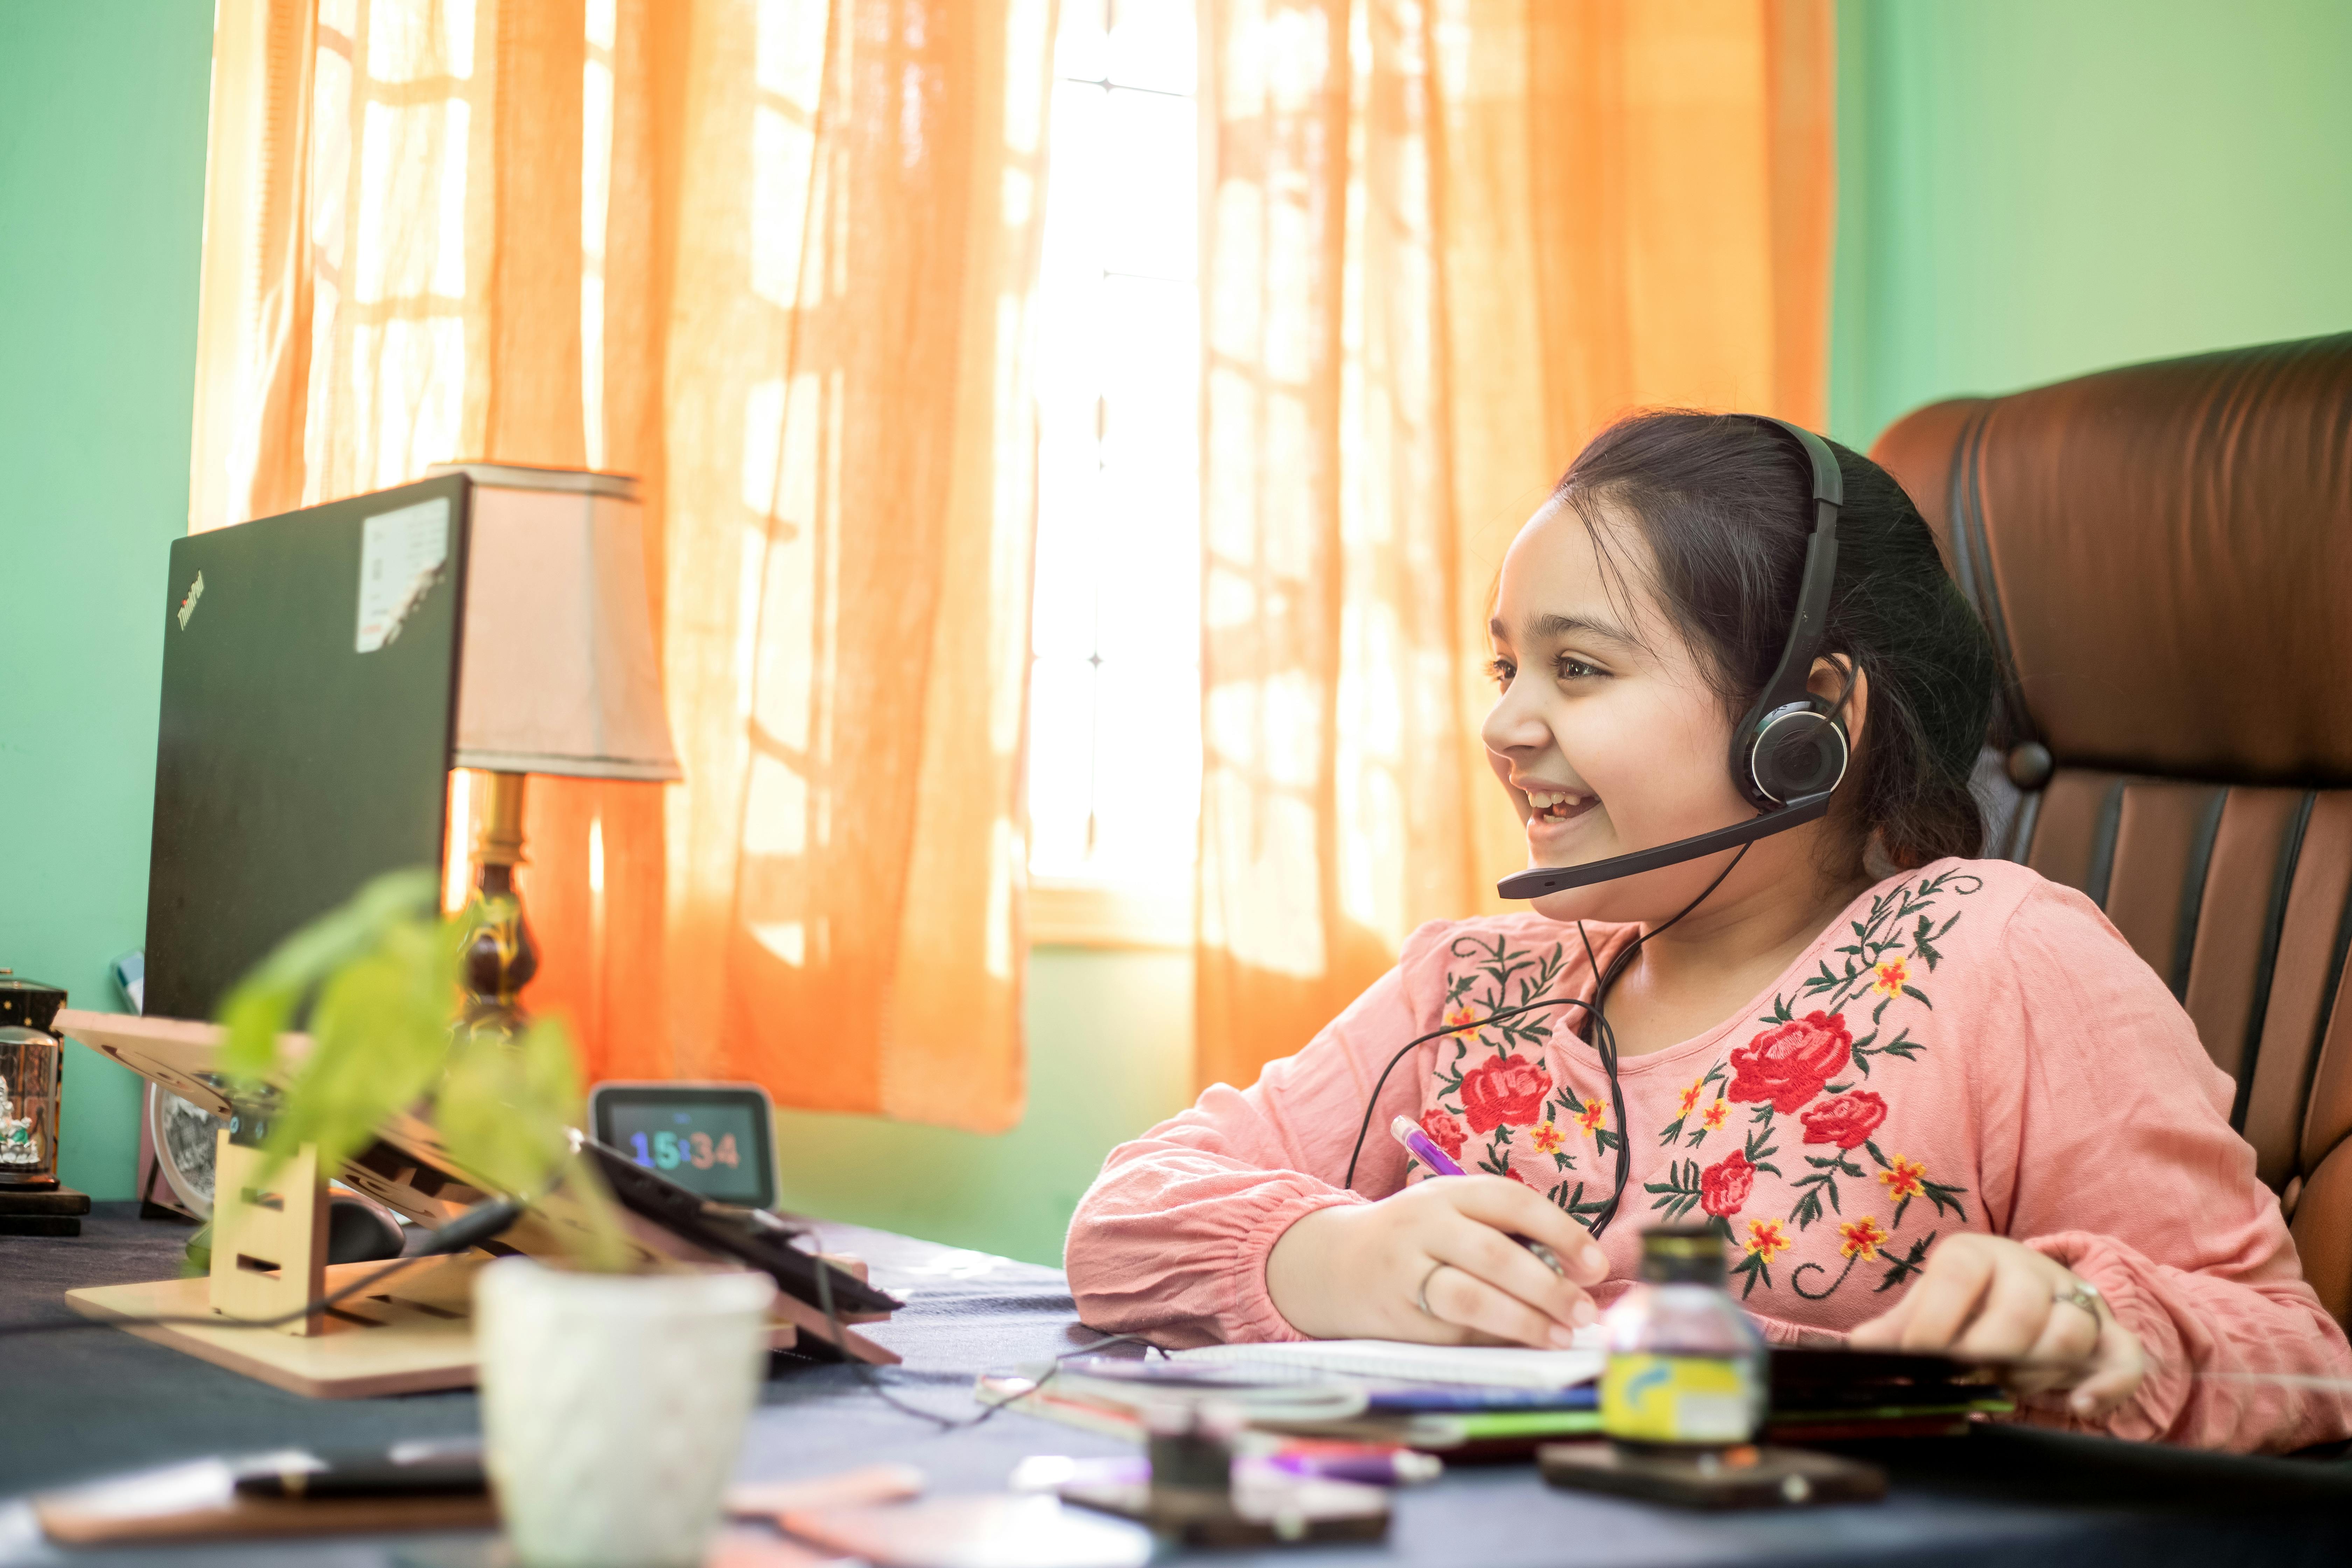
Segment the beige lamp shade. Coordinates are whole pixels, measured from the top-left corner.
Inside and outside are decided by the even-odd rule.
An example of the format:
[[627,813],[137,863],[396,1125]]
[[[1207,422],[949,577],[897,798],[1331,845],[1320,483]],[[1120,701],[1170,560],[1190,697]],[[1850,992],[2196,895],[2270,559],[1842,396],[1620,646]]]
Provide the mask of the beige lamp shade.
[[683,776],[671,743],[649,614],[639,504],[633,479],[585,472],[467,463],[436,465],[432,474],[464,473],[473,481],[454,765],[486,771],[672,782]]

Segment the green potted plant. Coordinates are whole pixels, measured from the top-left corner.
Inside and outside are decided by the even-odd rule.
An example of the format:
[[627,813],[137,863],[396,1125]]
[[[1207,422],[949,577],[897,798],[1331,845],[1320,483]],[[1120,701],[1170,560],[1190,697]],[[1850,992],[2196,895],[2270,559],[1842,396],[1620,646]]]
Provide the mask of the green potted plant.
[[[474,1310],[487,1463],[516,1555],[533,1568],[626,1568],[700,1563],[761,1376],[773,1281],[760,1272],[663,1264],[626,1240],[616,1207],[575,1143],[583,1096],[575,1052],[562,1020],[543,1017],[515,1032],[471,1027],[460,1021],[459,959],[481,931],[511,916],[500,901],[478,899],[456,918],[440,914],[438,877],[422,870],[391,873],[284,942],[236,986],[221,1009],[235,1095],[270,1101],[265,1155],[279,1163],[312,1144],[326,1173],[368,1147],[384,1118],[407,1110],[428,1119],[466,1175],[497,1195],[537,1201],[560,1191],[585,1217],[567,1258],[504,1258],[478,1274]],[[287,1031],[307,1009],[308,1051],[289,1053]]]

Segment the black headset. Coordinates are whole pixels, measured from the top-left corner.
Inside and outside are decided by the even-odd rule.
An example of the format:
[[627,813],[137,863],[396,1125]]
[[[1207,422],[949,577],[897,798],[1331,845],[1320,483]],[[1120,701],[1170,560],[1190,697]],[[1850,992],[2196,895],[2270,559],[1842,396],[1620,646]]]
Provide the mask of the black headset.
[[1574,867],[1529,868],[1501,879],[1496,891],[1505,899],[1524,900],[1652,870],[1741,846],[1821,818],[1846,770],[1850,748],[1837,704],[1815,696],[1807,689],[1811,670],[1822,645],[1837,560],[1836,527],[1843,503],[1842,474],[1835,455],[1819,436],[1794,424],[1767,416],[1747,415],[1794,439],[1810,463],[1814,518],[1794,616],[1780,660],[1755,703],[1734,729],[1728,761],[1733,783],[1760,815],[1746,822],[1643,850]]

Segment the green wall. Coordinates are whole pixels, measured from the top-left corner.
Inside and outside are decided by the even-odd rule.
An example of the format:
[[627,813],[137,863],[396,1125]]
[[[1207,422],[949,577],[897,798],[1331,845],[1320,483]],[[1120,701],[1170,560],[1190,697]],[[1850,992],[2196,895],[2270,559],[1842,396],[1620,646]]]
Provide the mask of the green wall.
[[[142,943],[166,548],[185,528],[212,15],[211,0],[0,0],[0,965],[67,987],[76,1006],[113,1008],[110,959]],[[100,1197],[129,1197],[134,1187],[138,1080],[84,1049],[68,1049],[61,1149],[65,1180]]]
[[1840,439],[1863,447],[1897,414],[1942,395],[2004,392],[2116,363],[2352,328],[2352,3],[2319,0],[1842,0],[1840,10],[1840,198],[1830,424]]
[[1191,1102],[1192,968],[1190,953],[1040,948],[1032,951],[1028,999],[1028,1100],[1023,1121],[1011,1134],[991,1138],[860,1117],[784,1111],[777,1118],[783,1206],[1058,1266],[1069,1215],[1109,1149]]

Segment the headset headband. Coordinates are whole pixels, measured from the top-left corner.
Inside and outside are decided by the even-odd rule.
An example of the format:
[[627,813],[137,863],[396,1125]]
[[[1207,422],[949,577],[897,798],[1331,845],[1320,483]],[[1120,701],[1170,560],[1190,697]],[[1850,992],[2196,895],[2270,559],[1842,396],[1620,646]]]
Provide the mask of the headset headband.
[[1808,547],[1797,605],[1782,654],[1765,687],[1736,733],[1744,740],[1771,713],[1786,705],[1806,701],[1811,668],[1822,644],[1837,559],[1836,526],[1843,505],[1842,474],[1833,453],[1822,438],[1800,426],[1767,416],[1749,416],[1793,437],[1808,460],[1811,474],[1814,527]]

